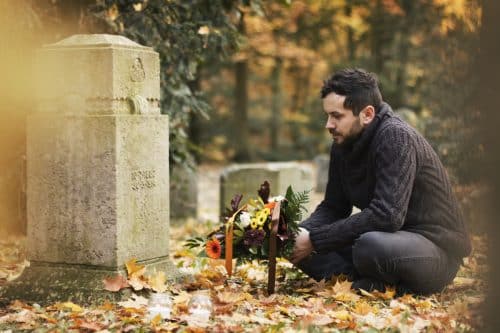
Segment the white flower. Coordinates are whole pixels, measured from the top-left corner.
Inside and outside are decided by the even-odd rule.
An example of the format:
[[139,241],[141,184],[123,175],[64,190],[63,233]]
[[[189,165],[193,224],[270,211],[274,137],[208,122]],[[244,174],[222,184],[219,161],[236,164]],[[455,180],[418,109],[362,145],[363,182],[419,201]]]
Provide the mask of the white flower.
[[242,212],[240,215],[240,223],[241,227],[245,228],[250,225],[251,219],[251,215],[247,212]]
[[273,197],[272,196],[269,200],[269,202],[279,202],[284,200],[286,198],[280,195],[277,196]]

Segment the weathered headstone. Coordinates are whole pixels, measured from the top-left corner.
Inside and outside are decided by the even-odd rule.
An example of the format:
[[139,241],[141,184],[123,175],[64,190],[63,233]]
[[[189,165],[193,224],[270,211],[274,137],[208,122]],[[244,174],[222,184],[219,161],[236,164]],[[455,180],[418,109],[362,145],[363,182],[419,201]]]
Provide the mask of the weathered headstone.
[[260,163],[234,164],[224,169],[221,174],[220,181],[220,213],[223,214],[226,207],[230,207],[230,202],[234,195],[239,194],[243,194],[243,202],[247,202],[251,198],[257,198],[257,191],[262,183],[267,180],[271,186],[271,196],[285,195],[287,187],[291,185],[294,191],[309,191],[313,189],[313,183],[311,167],[297,162],[273,162],[269,163]]
[[173,221],[179,220],[191,217],[195,218],[197,214],[197,171],[177,166],[173,166],[170,176],[170,198],[171,200],[170,205],[171,209],[170,216]]
[[102,278],[124,272],[124,263],[133,258],[151,268],[158,268],[174,274],[169,261],[169,199],[168,118],[159,112],[160,87],[158,54],[148,47],[144,47],[121,36],[105,35],[75,35],[55,44],[43,47],[37,54],[38,84],[38,110],[27,119],[27,170],[28,258],[31,264],[19,279],[0,292],[4,299],[20,298],[29,301],[44,302],[69,299],[85,303],[116,296],[104,291]]
[[318,192],[325,192],[328,180],[329,172],[329,165],[330,159],[329,155],[323,154],[319,155],[314,158],[314,162],[316,167],[316,186],[315,191]]

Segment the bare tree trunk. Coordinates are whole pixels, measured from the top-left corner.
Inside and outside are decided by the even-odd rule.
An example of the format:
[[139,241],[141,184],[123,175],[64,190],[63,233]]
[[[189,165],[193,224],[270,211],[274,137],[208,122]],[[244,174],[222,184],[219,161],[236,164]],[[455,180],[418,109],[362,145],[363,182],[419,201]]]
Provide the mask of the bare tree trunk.
[[[242,162],[251,160],[251,156],[249,144],[248,113],[248,89],[247,85],[248,79],[248,64],[246,59],[235,62],[234,66],[235,82],[235,88],[234,93],[235,101],[235,105],[232,136],[232,140],[235,145],[235,154],[234,159],[239,162]],[[244,15],[242,12],[238,26],[238,30],[241,35],[245,35],[246,32],[244,19]]]
[[[201,135],[202,131],[201,118],[200,120],[201,115],[191,111],[189,121],[189,137],[191,141],[195,146],[200,147],[201,143]],[[195,80],[189,82],[189,86],[193,94],[200,90],[200,77],[198,74]],[[194,150],[194,157],[197,163],[201,162],[200,161],[200,154],[198,150]],[[201,73],[201,68],[199,68],[197,73]]]
[[410,42],[409,37],[413,30],[415,19],[414,15],[416,14],[414,10],[415,0],[406,0],[402,2],[402,6],[406,14],[404,22],[400,28],[400,37],[399,54],[399,62],[396,77],[396,84],[397,90],[393,100],[393,107],[397,108],[405,105],[406,101],[407,90],[406,79],[407,75],[406,69],[409,58]]
[[275,59],[275,65],[272,72],[271,77],[272,100],[271,113],[271,122],[270,126],[271,134],[271,148],[273,152],[277,151],[279,147],[279,142],[281,122],[281,109],[283,104],[282,101],[283,100],[281,86],[281,76],[283,64],[283,61],[281,57],[277,56]]
[[[348,25],[347,30],[347,35],[348,57],[348,62],[350,62],[354,61],[355,57],[355,53],[356,47],[354,39],[354,31],[352,27]],[[350,17],[352,14],[352,1],[348,0],[345,5],[344,12],[347,17]]]
[[384,12],[382,0],[376,0],[374,12],[371,21],[371,34],[372,32],[371,47],[372,53],[374,60],[374,70],[379,76],[382,72],[384,67],[383,46],[384,48],[384,23],[383,25],[384,17]]

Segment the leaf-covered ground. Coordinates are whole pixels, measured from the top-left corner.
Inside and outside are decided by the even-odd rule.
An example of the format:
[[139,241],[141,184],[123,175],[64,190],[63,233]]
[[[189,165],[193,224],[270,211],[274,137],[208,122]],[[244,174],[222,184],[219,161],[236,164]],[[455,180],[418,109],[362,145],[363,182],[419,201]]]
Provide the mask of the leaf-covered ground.
[[[357,293],[350,289],[350,282],[341,279],[318,283],[309,279],[293,268],[285,261],[280,261],[278,267],[277,292],[269,297],[266,292],[266,266],[253,263],[238,267],[233,277],[227,279],[221,262],[195,257],[193,253],[184,249],[181,243],[189,236],[209,230],[210,226],[191,221],[180,226],[173,226],[171,232],[172,241],[171,247],[172,259],[182,271],[190,273],[192,277],[177,283],[167,283],[162,272],[148,276],[141,267],[132,260],[127,266],[129,277],[110,277],[103,286],[113,291],[122,288],[142,289],[129,300],[115,304],[107,302],[97,306],[87,307],[69,302],[54,303],[46,307],[15,301],[5,308],[0,308],[0,332],[27,330],[39,332],[73,331],[78,332],[123,332],[151,331],[201,332],[205,331],[230,332],[335,332],[342,331],[365,332],[417,332],[421,331],[436,332],[476,331],[481,330],[481,318],[480,307],[486,291],[483,280],[486,270],[486,243],[483,237],[473,237],[474,252],[466,261],[455,281],[441,293],[426,297],[407,295],[396,298],[390,289],[384,293]],[[25,260],[25,238],[11,238],[0,240],[0,287],[17,276],[27,264]],[[173,302],[171,320],[161,320],[159,316],[148,317],[146,305],[148,291],[165,291],[171,295]],[[212,318],[206,323],[189,316],[187,305],[193,294],[206,294],[214,304]]]

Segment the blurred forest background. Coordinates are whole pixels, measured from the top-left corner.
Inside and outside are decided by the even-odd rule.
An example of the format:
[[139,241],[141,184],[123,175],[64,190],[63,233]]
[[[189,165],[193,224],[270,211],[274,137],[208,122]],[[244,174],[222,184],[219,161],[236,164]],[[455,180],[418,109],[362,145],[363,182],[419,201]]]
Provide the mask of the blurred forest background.
[[[18,156],[24,156],[24,126],[22,120],[32,108],[31,64],[34,50],[44,44],[53,43],[75,33],[110,33],[123,35],[139,43],[152,47],[160,53],[161,65],[162,112],[170,116],[170,158],[172,166],[193,167],[198,163],[244,161],[312,159],[316,155],[328,152],[330,141],[325,129],[319,90],[324,79],[335,70],[345,67],[361,67],[378,74],[384,99],[429,139],[447,167],[459,192],[473,193],[478,176],[470,166],[480,161],[483,148],[477,134],[476,124],[481,116],[477,106],[479,46],[481,10],[481,0],[143,0],[20,0],[0,2],[1,22],[1,69],[7,78],[0,85],[2,109],[0,131],[8,140],[2,140],[1,170],[13,170],[12,178],[24,167]],[[0,201],[18,200],[4,197]]]

